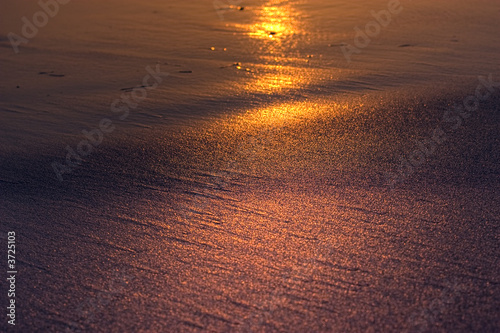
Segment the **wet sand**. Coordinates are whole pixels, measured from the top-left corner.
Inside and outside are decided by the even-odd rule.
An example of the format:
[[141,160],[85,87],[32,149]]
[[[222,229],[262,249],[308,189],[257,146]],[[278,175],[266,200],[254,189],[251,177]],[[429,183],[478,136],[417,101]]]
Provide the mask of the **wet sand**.
[[[248,1],[217,12],[210,3],[116,2],[66,4],[45,28],[15,55],[3,29],[0,41],[4,75],[1,86],[0,207],[2,244],[8,231],[17,233],[17,323],[14,329],[3,319],[1,330],[42,332],[494,332],[500,330],[499,243],[499,89],[497,3],[401,2],[404,9],[348,63],[340,47],[353,43],[354,28],[373,20],[369,12],[387,9],[386,0],[373,3]],[[82,131],[102,130],[102,141],[89,153],[58,177],[53,164],[68,166],[66,146],[77,152],[84,137]],[[36,5],[6,5],[13,15],[6,21],[7,31],[19,30],[19,17],[36,11]],[[147,93],[128,114],[113,111],[113,103],[143,92]],[[482,97],[471,111],[453,108],[475,94],[479,84]],[[142,79],[150,72],[146,67],[166,73],[158,83]],[[106,132],[101,120],[109,119],[115,130]]]

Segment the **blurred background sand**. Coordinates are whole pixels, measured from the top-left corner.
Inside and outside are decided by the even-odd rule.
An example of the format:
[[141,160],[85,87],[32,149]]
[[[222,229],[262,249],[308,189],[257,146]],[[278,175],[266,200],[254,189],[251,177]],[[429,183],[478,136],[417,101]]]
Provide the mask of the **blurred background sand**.
[[[402,10],[348,63],[340,47],[354,43],[355,29],[374,20],[369,11],[387,10],[388,1],[245,1],[223,5],[206,1],[90,1],[61,4],[58,14],[15,54],[9,42],[8,32],[21,33],[23,15],[29,18],[41,8],[36,2],[1,1],[0,58],[2,62],[0,88],[0,201],[1,233],[15,229],[19,239],[19,331],[160,332],[493,332],[499,330],[498,231],[499,146],[498,89],[455,129],[442,121],[445,112],[475,92],[480,74],[499,82],[499,1],[401,1]],[[60,182],[50,164],[65,162],[66,146],[75,148],[84,138],[81,131],[96,128],[103,118],[110,118],[117,128]],[[111,103],[142,84],[146,66],[170,73],[123,121],[111,109]],[[388,186],[387,172],[397,173],[401,158],[406,158],[438,127],[445,129],[448,139],[392,188]]]

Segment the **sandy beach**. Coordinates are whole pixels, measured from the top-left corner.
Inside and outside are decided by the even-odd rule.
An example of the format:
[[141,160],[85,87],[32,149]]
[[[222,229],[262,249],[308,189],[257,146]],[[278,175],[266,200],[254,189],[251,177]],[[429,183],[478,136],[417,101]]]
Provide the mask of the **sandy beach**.
[[5,252],[2,275],[0,332],[500,332],[500,218],[500,61],[499,1],[326,1],[322,0],[270,1],[75,1],[0,1],[0,136],[0,240]]

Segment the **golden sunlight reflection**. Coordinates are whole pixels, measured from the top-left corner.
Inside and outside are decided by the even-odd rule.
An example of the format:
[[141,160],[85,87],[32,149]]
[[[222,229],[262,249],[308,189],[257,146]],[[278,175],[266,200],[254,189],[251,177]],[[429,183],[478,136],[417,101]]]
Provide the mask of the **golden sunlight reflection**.
[[254,80],[245,83],[245,90],[262,92],[267,93],[273,93],[285,89],[298,88],[309,83],[311,79],[311,74],[309,69],[297,67],[278,65],[265,65],[258,68],[259,75],[256,76]]
[[262,7],[259,16],[259,21],[252,25],[250,27],[249,35],[256,38],[276,40],[279,44],[283,39],[294,35],[300,30],[296,18],[300,15],[292,6],[289,2],[277,1],[270,1]]
[[298,51],[297,44],[300,37],[305,35],[304,22],[298,19],[303,15],[297,8],[297,1],[280,1],[272,0],[263,5],[256,13],[255,22],[245,25],[238,25],[255,43],[261,62],[255,65],[256,78],[245,84],[244,90],[272,93],[285,89],[302,87],[310,83],[311,77],[311,69],[308,64],[311,56],[306,54],[302,54]]
[[350,106],[346,103],[338,103],[332,102],[328,103],[314,102],[294,102],[290,103],[282,103],[249,111],[243,115],[239,116],[241,121],[239,126],[246,127],[247,124],[252,127],[259,126],[282,126],[291,125],[294,123],[312,120],[327,116],[339,116],[348,112]]
[[[210,131],[214,137],[223,138],[225,142],[230,142],[223,154],[223,160],[232,161],[231,168],[240,172],[247,172],[260,175],[278,173],[285,171],[292,173],[305,169],[313,162],[319,163],[327,157],[329,165],[334,163],[339,170],[346,164],[340,160],[348,155],[335,153],[331,153],[330,150],[342,151],[337,145],[343,142],[332,142],[332,132],[326,124],[337,118],[345,118],[345,116],[362,107],[358,100],[347,100],[342,98],[335,101],[327,101],[320,99],[312,101],[301,101],[278,103],[252,109],[238,115],[229,116],[219,120]],[[307,159],[302,158],[307,155]]]
[[218,132],[234,133],[238,137],[256,131],[261,131],[266,128],[270,127],[277,128],[287,128],[291,129],[304,123],[315,122],[344,116],[353,113],[353,110],[358,110],[363,107],[363,103],[359,100],[355,99],[348,101],[340,98],[337,102],[331,101],[326,102],[322,100],[279,103],[248,110],[244,113],[239,115],[229,117],[220,121],[216,126]]

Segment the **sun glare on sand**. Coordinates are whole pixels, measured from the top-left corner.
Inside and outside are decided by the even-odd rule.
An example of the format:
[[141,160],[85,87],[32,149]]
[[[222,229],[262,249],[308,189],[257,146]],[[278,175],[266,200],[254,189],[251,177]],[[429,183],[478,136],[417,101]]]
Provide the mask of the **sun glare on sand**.
[[235,26],[240,29],[253,40],[258,51],[260,62],[254,65],[257,74],[254,80],[246,85],[244,90],[271,93],[290,88],[298,88],[311,82],[311,69],[307,65],[309,60],[308,55],[300,54],[297,49],[298,36],[303,36],[306,29],[298,19],[302,14],[293,3],[278,1],[270,1],[257,10],[254,22],[247,24],[236,24]]
[[271,1],[262,7],[260,11],[258,21],[250,27],[249,35],[255,38],[276,40],[279,45],[282,39],[287,37],[292,36],[300,31],[299,23],[296,19],[300,14],[290,4],[277,1]]

